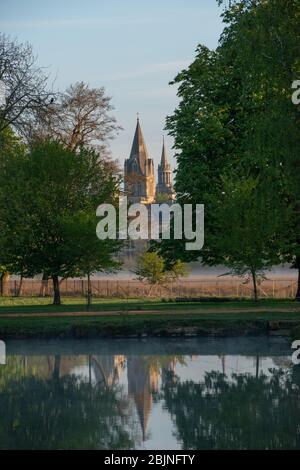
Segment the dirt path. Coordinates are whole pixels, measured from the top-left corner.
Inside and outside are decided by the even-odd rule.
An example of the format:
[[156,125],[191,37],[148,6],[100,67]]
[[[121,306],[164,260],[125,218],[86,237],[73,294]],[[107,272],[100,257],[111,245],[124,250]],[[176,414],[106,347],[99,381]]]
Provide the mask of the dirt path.
[[293,307],[282,307],[284,308],[276,307],[270,307],[262,308],[264,307],[254,308],[250,307],[244,308],[228,308],[224,307],[216,309],[212,308],[203,308],[167,310],[119,310],[113,311],[113,310],[89,312],[85,311],[69,312],[45,312],[23,313],[1,313],[0,318],[45,317],[95,317],[131,315],[171,315],[196,314],[203,314],[234,313],[296,313],[300,314],[300,306]]

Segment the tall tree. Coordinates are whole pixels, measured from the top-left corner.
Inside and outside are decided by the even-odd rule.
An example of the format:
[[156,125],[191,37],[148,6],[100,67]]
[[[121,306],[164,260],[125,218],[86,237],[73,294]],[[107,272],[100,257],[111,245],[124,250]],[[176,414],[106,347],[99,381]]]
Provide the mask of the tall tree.
[[[18,174],[20,177],[21,167],[21,163],[25,157],[26,147],[16,135],[9,126],[0,132],[0,179],[4,180],[8,170],[10,173],[10,177],[13,181],[14,178],[18,179]],[[16,254],[10,240],[5,239],[3,229],[4,231],[4,220],[0,221],[0,226],[2,229],[0,232],[0,291],[2,295],[8,293],[9,289],[9,276],[10,263],[5,263],[3,255],[6,250],[10,252],[15,264],[19,266],[17,269],[20,274],[23,270],[24,266],[23,261],[27,254],[27,247],[26,242],[23,237],[22,231],[20,231],[19,246],[20,250],[24,250],[22,256]],[[17,213],[19,216],[19,226],[23,221],[22,213],[19,213],[19,203],[23,201],[22,188],[14,187],[12,191],[3,196],[2,202],[5,206],[8,200],[13,207],[11,214],[14,220]]]
[[167,128],[174,137],[178,163],[175,185],[179,202],[204,203],[206,216],[205,245],[201,253],[185,253],[184,242],[176,241],[174,246],[168,242],[162,242],[160,250],[170,258],[195,259],[201,255],[202,261],[216,264],[222,261],[217,248],[212,242],[217,234],[214,201],[222,195],[223,176],[237,174],[241,180],[259,177],[260,185],[266,187],[271,198],[285,204],[286,211],[285,218],[292,211],[292,223],[288,234],[286,230],[280,231],[281,245],[281,255],[299,269],[299,278],[297,298],[300,298],[299,216],[300,184],[299,159],[300,130],[299,107],[291,104],[292,83],[300,74],[297,40],[300,30],[299,23],[300,19],[299,2],[292,0],[285,2],[278,0],[243,0],[226,3],[223,18],[225,25],[218,47],[214,52],[199,45],[196,58],[192,65],[176,77],[180,102],[173,115],[167,119]]
[[275,195],[279,193],[281,198],[292,210],[292,224],[284,242],[287,247],[284,254],[287,261],[292,262],[293,267],[298,269],[298,289],[296,297],[300,301],[300,211],[299,207],[300,195],[299,147],[300,143],[300,106],[292,103],[292,84],[300,75],[300,58],[298,44],[300,37],[300,6],[298,1],[290,0],[283,2],[279,0],[245,0],[231,2],[229,7],[225,8],[224,17],[226,27],[221,40],[221,45],[224,56],[234,57],[233,67],[240,79],[242,91],[240,101],[243,108],[250,101],[252,108],[248,121],[248,125],[242,137],[243,157],[244,165],[250,167],[251,173],[267,172],[273,176],[269,191]]
[[[260,186],[259,179],[249,178],[241,180],[232,176],[223,178],[223,191],[211,201],[214,208],[213,218],[215,231],[209,235],[208,244],[213,248],[214,256],[218,257],[223,265],[229,268],[228,274],[232,274],[244,277],[246,280],[251,279],[253,284],[253,296],[256,302],[258,299],[258,284],[265,276],[265,272],[271,269],[275,264],[279,264],[281,260],[280,252],[284,249],[282,239],[285,232],[288,233],[290,222],[285,206],[265,187],[265,179]],[[215,262],[214,257],[211,264]]]
[[[96,209],[102,202],[110,202],[115,205],[119,189],[119,175],[114,172],[111,166],[94,151],[82,148],[76,153],[55,142],[47,142],[37,146],[23,158],[19,159],[18,165],[19,171],[15,173],[15,162],[8,159],[0,175],[0,219],[3,250],[1,256],[3,264],[12,266],[12,272],[27,274],[34,275],[42,272],[53,279],[54,297],[54,304],[60,304],[59,278],[74,276],[83,271],[91,260],[90,248],[95,247],[94,260],[89,270],[105,268],[114,263],[112,256],[120,246],[113,243],[108,249],[106,241],[98,240],[96,236]],[[16,199],[7,196],[16,192]]]

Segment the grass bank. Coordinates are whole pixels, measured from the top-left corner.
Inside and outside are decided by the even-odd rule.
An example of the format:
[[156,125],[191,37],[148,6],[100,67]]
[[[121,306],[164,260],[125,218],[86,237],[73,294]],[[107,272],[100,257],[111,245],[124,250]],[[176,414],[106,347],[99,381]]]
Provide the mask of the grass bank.
[[280,312],[264,310],[264,312],[246,311],[227,311],[220,308],[219,311],[212,311],[202,310],[198,308],[185,314],[180,311],[168,312],[161,311],[157,315],[143,310],[137,313],[125,312],[110,312],[101,314],[91,313],[87,317],[83,314],[55,317],[41,313],[33,317],[25,315],[21,317],[9,315],[3,315],[0,319],[0,339],[19,338],[86,338],[119,337],[173,336],[177,337],[184,336],[194,336],[198,335],[209,336],[255,335],[259,334],[282,335],[293,335],[300,330],[300,310]]
[[[216,310],[223,311],[243,309],[261,310],[261,309],[278,311],[300,309],[300,304],[292,300],[268,299],[255,302],[248,300],[211,301],[181,302],[163,301],[159,299],[132,299],[94,298],[93,303],[89,311],[94,312],[103,312],[112,311],[127,312],[131,310],[145,311],[154,310],[162,311],[171,310],[175,312],[181,310]],[[0,314],[33,313],[51,313],[56,312],[60,313],[71,312],[87,312],[85,298],[71,297],[62,298],[62,305],[58,306],[52,305],[52,299],[48,298],[30,297],[0,297]]]
[[49,298],[32,298],[24,297],[17,298],[1,297],[0,302],[0,339],[17,338],[84,338],[153,336],[236,335],[267,334],[277,335],[284,334],[295,335],[300,329],[300,305],[294,301],[284,300],[262,300],[256,303],[248,300],[243,300],[220,302],[166,302],[155,299],[95,299],[89,312],[87,312],[84,298],[63,298],[62,306],[53,306]]

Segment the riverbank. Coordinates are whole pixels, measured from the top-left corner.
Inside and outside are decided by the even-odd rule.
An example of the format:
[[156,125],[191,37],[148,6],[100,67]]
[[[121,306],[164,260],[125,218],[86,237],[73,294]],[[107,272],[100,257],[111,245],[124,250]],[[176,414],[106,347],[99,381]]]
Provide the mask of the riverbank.
[[245,312],[209,312],[179,313],[173,314],[161,312],[159,316],[148,312],[130,313],[111,313],[96,315],[60,315],[12,316],[8,315],[0,317],[0,339],[17,339],[36,338],[40,339],[67,338],[91,338],[162,337],[222,336],[253,335],[290,336],[295,337],[300,333],[300,312]]
[[300,306],[298,302],[275,300],[263,300],[256,303],[245,300],[236,301],[166,302],[150,299],[139,300],[97,299],[88,312],[82,298],[65,298],[62,305],[56,306],[50,304],[51,299],[27,298],[0,298],[0,339],[53,338],[96,338],[159,337],[172,337],[258,335],[262,334],[267,335],[300,336]]

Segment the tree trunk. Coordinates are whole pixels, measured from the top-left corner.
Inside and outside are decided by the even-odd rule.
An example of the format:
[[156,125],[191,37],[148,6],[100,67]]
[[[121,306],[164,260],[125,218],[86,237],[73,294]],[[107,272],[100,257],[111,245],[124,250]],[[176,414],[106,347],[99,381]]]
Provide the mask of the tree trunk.
[[88,273],[87,276],[88,283],[87,298],[87,308],[89,311],[92,301],[92,291],[91,284],[90,273]]
[[59,280],[57,275],[53,275],[52,277],[53,283],[53,289],[54,293],[53,302],[54,305],[61,305],[60,290]]
[[298,283],[296,297],[296,301],[300,301],[300,257],[299,255],[296,259],[296,267],[298,270]]
[[56,381],[58,381],[60,377],[61,358],[61,356],[59,355],[55,355],[54,365],[53,374],[53,379]]
[[10,278],[10,273],[8,272],[4,272],[1,276],[0,282],[1,286],[0,284],[1,295],[9,295],[9,284],[8,282]]
[[250,273],[252,274],[253,284],[254,300],[256,303],[258,300],[258,295],[257,284],[256,273],[257,272],[253,271]]
[[20,297],[22,295],[23,279],[23,275],[21,275],[20,279],[17,293],[17,297]]

